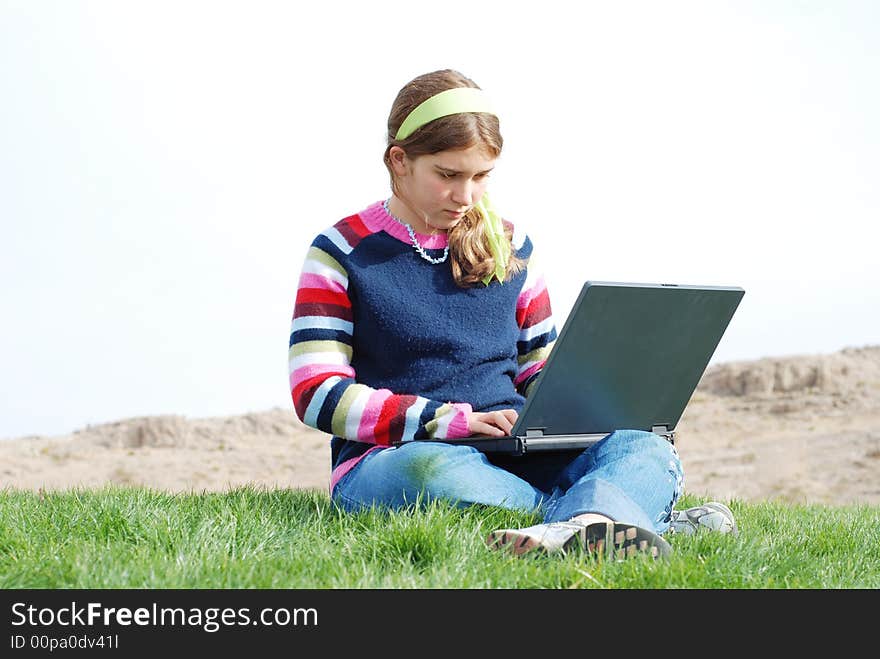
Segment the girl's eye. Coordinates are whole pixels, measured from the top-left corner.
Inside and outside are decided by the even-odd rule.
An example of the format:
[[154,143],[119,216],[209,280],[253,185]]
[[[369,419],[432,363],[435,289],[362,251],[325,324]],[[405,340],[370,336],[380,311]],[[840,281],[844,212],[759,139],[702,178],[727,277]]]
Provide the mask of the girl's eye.
[[[459,175],[455,173],[449,173],[440,171],[439,173],[442,178],[447,179],[451,179],[455,178]],[[480,173],[475,175],[474,178],[476,180],[481,180],[485,179],[489,177],[489,173],[487,172],[485,173]]]

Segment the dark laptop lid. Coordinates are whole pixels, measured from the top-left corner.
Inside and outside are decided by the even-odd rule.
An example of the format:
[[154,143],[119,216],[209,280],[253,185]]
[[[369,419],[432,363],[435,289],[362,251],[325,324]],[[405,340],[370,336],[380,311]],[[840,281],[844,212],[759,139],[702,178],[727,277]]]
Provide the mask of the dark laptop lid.
[[520,437],[530,434],[556,435],[605,433],[624,428],[650,431],[657,426],[666,426],[667,431],[673,431],[744,294],[743,288],[587,281],[572,309],[543,370],[511,434]]

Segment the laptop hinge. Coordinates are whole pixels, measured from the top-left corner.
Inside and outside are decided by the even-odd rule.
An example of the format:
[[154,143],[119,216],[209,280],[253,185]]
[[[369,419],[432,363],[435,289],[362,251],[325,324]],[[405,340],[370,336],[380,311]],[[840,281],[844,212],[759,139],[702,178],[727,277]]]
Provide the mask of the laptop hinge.
[[540,437],[544,436],[544,427],[539,428],[527,428],[526,433],[526,437]]
[[652,426],[651,431],[667,439],[670,443],[674,444],[674,431],[668,430],[668,425],[662,424],[664,425],[656,425]]

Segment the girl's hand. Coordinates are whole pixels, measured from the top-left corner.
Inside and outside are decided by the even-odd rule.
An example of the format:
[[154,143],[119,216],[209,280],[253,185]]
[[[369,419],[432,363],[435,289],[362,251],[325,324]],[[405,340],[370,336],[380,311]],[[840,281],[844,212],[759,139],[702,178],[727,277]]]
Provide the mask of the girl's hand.
[[518,413],[512,409],[506,409],[488,412],[472,412],[467,415],[468,424],[471,436],[482,435],[480,436],[501,437],[509,435],[518,417]]

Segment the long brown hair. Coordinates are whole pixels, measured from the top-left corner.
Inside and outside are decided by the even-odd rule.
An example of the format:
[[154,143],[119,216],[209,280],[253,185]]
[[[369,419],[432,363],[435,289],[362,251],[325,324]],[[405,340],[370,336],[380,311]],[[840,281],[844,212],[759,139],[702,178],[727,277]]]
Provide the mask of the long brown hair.
[[[445,90],[461,87],[479,88],[476,83],[455,70],[445,69],[421,75],[413,79],[400,90],[393,104],[387,123],[387,144],[383,159],[391,177],[392,191],[397,194],[397,183],[391,166],[390,151],[393,146],[399,146],[410,159],[447,150],[465,149],[479,144],[492,159],[500,155],[503,144],[498,118],[494,114],[478,112],[459,113],[439,118],[421,127],[401,141],[395,138],[400,126],[413,109],[429,98]],[[484,219],[479,210],[473,208],[447,233],[453,278],[459,287],[470,287],[495,271],[495,262],[483,229]],[[505,267],[505,281],[520,271],[524,264],[511,245],[511,255]],[[507,240],[512,240],[511,224],[504,222],[504,229]]]

